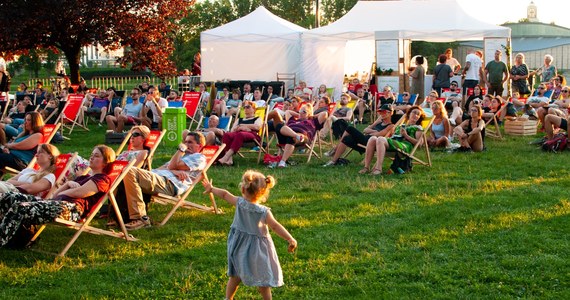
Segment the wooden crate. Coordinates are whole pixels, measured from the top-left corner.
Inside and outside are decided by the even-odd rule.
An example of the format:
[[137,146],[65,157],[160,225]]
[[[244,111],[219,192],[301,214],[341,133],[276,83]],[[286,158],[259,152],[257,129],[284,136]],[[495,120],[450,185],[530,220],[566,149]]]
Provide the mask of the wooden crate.
[[504,127],[506,134],[513,135],[527,136],[528,135],[536,135],[537,131],[538,121],[534,120],[516,120],[512,121],[508,120],[505,120]]

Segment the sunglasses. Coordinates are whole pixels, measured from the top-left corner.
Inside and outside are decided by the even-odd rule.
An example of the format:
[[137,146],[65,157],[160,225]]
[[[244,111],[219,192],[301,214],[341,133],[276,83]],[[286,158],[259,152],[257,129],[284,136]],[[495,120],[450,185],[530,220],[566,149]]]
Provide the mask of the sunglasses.
[[142,134],[138,132],[135,132],[130,136],[135,137],[141,137],[142,135]]
[[544,87],[538,87],[538,89],[547,89]]
[[299,113],[306,113],[306,111],[304,110],[300,110]]
[[244,109],[248,109],[253,107],[250,105],[246,105],[245,104]]

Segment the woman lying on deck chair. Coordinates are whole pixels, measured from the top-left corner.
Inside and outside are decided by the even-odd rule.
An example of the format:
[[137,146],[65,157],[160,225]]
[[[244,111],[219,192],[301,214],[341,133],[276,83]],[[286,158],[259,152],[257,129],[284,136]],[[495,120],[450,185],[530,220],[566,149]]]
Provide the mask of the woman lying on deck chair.
[[268,116],[268,120],[272,120],[274,125],[278,140],[278,144],[285,145],[283,151],[282,160],[278,163],[278,167],[282,168],[287,166],[287,161],[297,146],[308,144],[314,139],[317,131],[323,128],[324,123],[329,115],[327,111],[322,112],[317,115],[313,116],[313,108],[311,104],[303,104],[299,111],[299,117],[296,119],[292,118],[285,124],[281,116],[275,111],[270,112]]
[[48,144],[40,144],[36,153],[37,163],[39,165],[39,169],[27,168],[23,170],[18,174],[7,181],[0,181],[0,194],[8,192],[19,192],[34,195],[40,195],[44,192],[49,191],[55,183],[56,178],[54,174],[56,160],[60,153],[56,146]]
[[15,234],[21,224],[32,225],[44,224],[53,221],[58,218],[74,221],[78,221],[86,215],[94,204],[109,190],[111,181],[107,174],[115,158],[115,152],[106,145],[97,145],[90,156],[90,165],[93,175],[81,176],[62,185],[54,194],[54,200],[41,200],[32,195],[23,194],[15,192],[4,193],[0,199],[0,213],[2,217],[0,225],[0,246],[5,246]]

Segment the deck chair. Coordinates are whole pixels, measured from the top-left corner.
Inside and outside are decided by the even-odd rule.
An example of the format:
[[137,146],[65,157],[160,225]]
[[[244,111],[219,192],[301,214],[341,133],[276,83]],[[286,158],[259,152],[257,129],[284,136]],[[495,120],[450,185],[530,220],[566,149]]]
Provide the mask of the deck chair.
[[[259,149],[258,151],[254,151],[258,153],[257,163],[261,162],[262,153],[267,153],[268,146],[270,142],[268,132],[267,120],[268,114],[267,110],[268,106],[262,107],[257,107],[254,115],[259,118],[263,118],[263,122],[258,134],[261,138],[260,141],[255,141],[245,142],[242,148],[253,147],[258,147]],[[234,124],[229,128],[231,129],[238,122],[240,118],[245,118],[245,113],[243,108],[240,104],[239,109],[239,117],[235,119]],[[239,150],[237,153],[240,157],[244,157],[244,151]],[[268,144],[264,147],[264,143]]]
[[[56,218],[54,224],[65,226],[76,230],[76,232],[70,240],[58,254],[59,257],[63,257],[83,232],[114,237],[124,239],[127,241],[136,241],[137,239],[128,234],[115,199],[114,194],[115,190],[126,174],[136,161],[132,160],[131,162],[121,161],[117,161],[113,162],[112,171],[108,174],[111,179],[111,186],[108,192],[100,198],[96,205],[92,207],[88,213],[86,218],[78,222],[75,222],[59,218]],[[121,230],[120,232],[116,232],[91,226],[90,224],[93,219],[107,200],[111,203],[117,215],[118,221]],[[31,242],[35,241],[37,238],[45,228],[47,224],[43,224],[31,240]]]
[[53,195],[53,194],[62,183],[67,173],[71,166],[77,158],[78,154],[77,151],[73,153],[61,154],[57,157],[55,165],[55,170],[54,174],[56,178],[56,180],[52,188],[41,197],[45,199],[50,199]]
[[[39,144],[49,144],[57,132],[61,125],[62,124],[59,123],[55,124],[45,124],[42,129],[42,137]],[[20,171],[14,169],[9,167],[5,167],[3,171],[4,171],[5,175],[9,174],[13,176],[14,175],[18,174]],[[29,163],[27,167],[28,168],[32,168],[36,165],[36,161],[38,159],[34,156]]]
[[[421,125],[423,130],[419,140],[408,154],[402,150],[398,149],[396,151],[402,154],[411,158],[413,162],[414,162],[431,167],[432,165],[429,147],[427,141],[427,135],[430,129],[435,118],[434,119],[433,114],[431,117],[427,117],[422,120]],[[426,157],[425,160],[420,159],[416,154],[417,150],[421,145],[424,149]]]
[[[506,114],[507,104],[508,103],[504,103],[501,107],[493,116],[493,117],[486,121],[485,120],[486,136],[488,136],[494,138],[502,139],[502,136],[499,124],[499,120],[500,116],[504,116]],[[493,129],[490,128],[489,125],[493,125]]]
[[152,201],[162,204],[173,204],[172,208],[161,222],[160,226],[165,225],[168,221],[171,218],[178,208],[182,207],[188,209],[196,209],[217,214],[221,213],[218,209],[213,194],[210,193],[210,199],[212,203],[212,206],[207,206],[188,201],[186,199],[192,191],[193,189],[203,178],[207,178],[207,172],[211,166],[215,161],[226,145],[222,144],[221,146],[213,145],[204,146],[201,153],[206,156],[207,163],[201,175],[182,195],[177,196],[173,196],[162,194],[158,194],[152,195]]
[[186,109],[186,116],[190,119],[190,123],[188,129],[192,131],[192,126],[195,121],[199,125],[201,122],[202,116],[200,113],[200,118],[201,119],[197,120],[197,114],[200,102],[201,96],[201,92],[184,92],[182,96],[182,100]]
[[[68,96],[67,102],[60,116],[61,130],[61,134],[64,139],[70,139],[64,135],[64,129],[68,127],[69,131],[68,134],[71,134],[75,126],[78,126],[89,132],[89,129],[85,125],[78,122],[79,116],[83,113],[82,109],[84,102],[84,96],[79,94],[72,94]],[[68,125],[71,124],[71,126]]]
[[[146,159],[145,163],[140,167],[150,171],[152,168],[152,161],[154,154],[160,143],[166,133],[166,128],[161,131],[155,130],[151,130],[149,135],[146,140],[145,145],[150,149]],[[132,146],[130,143],[130,138],[132,134],[132,128],[127,134],[118,148],[115,153],[118,155],[122,152],[127,143],[129,143],[127,150],[132,150]]]
[[[223,117],[219,117],[219,123],[217,127],[218,128],[225,130],[223,131],[228,131],[231,129],[232,121],[232,116],[225,116]],[[210,128],[208,126],[208,122],[210,117],[205,117],[201,123],[196,129],[197,130]]]
[[[474,94],[474,88],[467,88],[466,95],[467,98]],[[481,91],[481,95],[485,95],[487,91],[487,89],[486,88],[482,88]]]

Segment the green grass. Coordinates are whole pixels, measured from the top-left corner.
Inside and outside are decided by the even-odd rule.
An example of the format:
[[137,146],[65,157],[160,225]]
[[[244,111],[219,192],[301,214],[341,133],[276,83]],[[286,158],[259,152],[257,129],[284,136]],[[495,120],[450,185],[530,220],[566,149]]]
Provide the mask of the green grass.
[[[361,157],[355,152],[348,158],[353,162],[347,167],[322,168],[323,159],[285,169],[268,169],[255,163],[253,158],[236,158],[236,167],[214,167],[208,172],[216,185],[238,194],[238,183],[244,169],[251,168],[276,176],[277,182],[267,203],[277,218],[300,243],[296,254],[286,253],[286,242],[273,234],[283,270],[285,286],[272,290],[276,299],[482,298],[549,298],[562,299],[570,297],[570,245],[568,237],[570,203],[567,188],[570,183],[570,171],[567,165],[568,153],[557,154],[545,153],[527,143],[536,137],[507,137],[503,140],[487,140],[488,151],[481,153],[458,153],[432,152],[434,167],[415,166],[412,173],[401,176],[371,177],[357,174]],[[165,227],[154,227],[133,232],[140,241],[132,244],[113,238],[83,234],[63,259],[54,261],[54,257],[44,253],[1,249],[0,254],[0,299],[25,298],[48,299],[84,298],[223,299],[226,280],[226,238],[235,210],[220,199],[218,204],[225,212],[224,216],[180,209]],[[78,151],[86,157],[94,144],[103,142],[103,129],[97,128],[87,134],[77,130],[72,140],[58,146],[64,151]],[[44,251],[59,251],[74,232],[64,228],[49,225],[34,248]],[[242,286],[237,295],[239,299],[260,299],[256,289]],[[154,166],[167,160],[174,149],[160,146]],[[165,215],[167,207],[152,205],[149,214],[156,221]],[[205,203],[209,201],[199,185],[191,195],[193,202]]]

